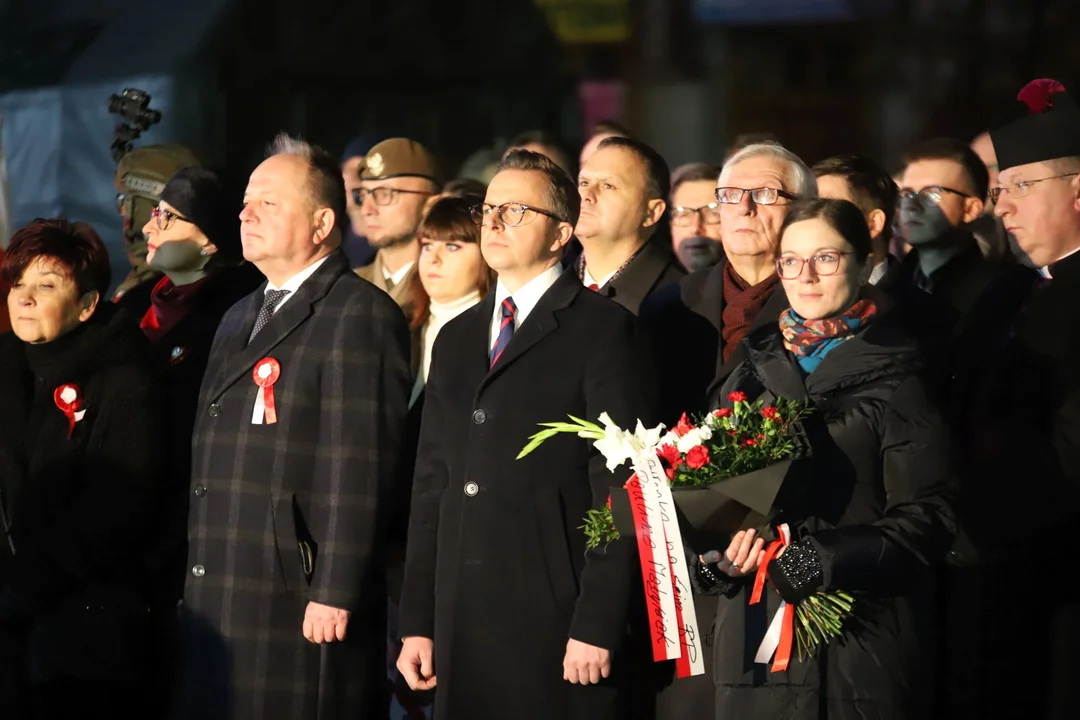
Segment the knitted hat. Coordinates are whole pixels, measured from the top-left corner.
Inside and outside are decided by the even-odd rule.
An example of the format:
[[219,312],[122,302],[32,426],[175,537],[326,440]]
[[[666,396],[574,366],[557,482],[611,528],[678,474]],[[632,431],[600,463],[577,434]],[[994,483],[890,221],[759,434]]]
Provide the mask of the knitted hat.
[[220,261],[235,262],[242,258],[242,248],[240,238],[239,208],[234,194],[229,192],[218,174],[206,168],[196,166],[181,169],[170,178],[161,192],[160,199],[173,207],[178,213],[198,227],[217,248]]

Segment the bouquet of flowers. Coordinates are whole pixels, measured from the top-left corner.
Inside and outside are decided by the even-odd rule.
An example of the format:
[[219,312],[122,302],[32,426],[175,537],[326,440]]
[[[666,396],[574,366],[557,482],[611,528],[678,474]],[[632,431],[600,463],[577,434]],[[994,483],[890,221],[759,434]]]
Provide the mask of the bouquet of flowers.
[[[653,452],[663,461],[670,486],[673,490],[715,486],[724,496],[765,514],[769,510],[779,488],[777,483],[766,484],[752,474],[794,457],[804,444],[799,422],[810,413],[806,403],[782,399],[767,407],[762,400],[751,404],[743,392],[734,392],[727,397],[734,405],[693,419],[684,414],[676,426],[665,434],[663,424],[648,430],[639,422],[633,434],[618,427],[605,412],[599,419],[602,426],[570,416],[571,422],[544,423],[517,458],[526,457],[554,434],[575,433],[580,437],[593,440],[596,448],[607,460],[607,469],[612,470],[644,453]],[[605,545],[621,536],[613,517],[610,497],[607,507],[588,511],[583,527],[589,548]],[[674,495],[676,502],[693,524],[706,519],[698,509],[700,505],[698,494]],[[773,476],[781,482],[784,473],[774,471]]]
[[[524,458],[557,434],[571,433],[590,440],[606,460],[609,471],[629,462],[637,468],[643,459],[658,457],[667,480],[667,488],[684,521],[699,531],[731,532],[750,509],[768,517],[791,463],[809,452],[801,422],[811,412],[807,403],[779,398],[768,406],[761,400],[751,403],[743,392],[732,392],[727,398],[732,405],[695,418],[684,414],[675,427],[666,432],[664,425],[646,429],[639,420],[633,432],[618,427],[606,413],[600,415],[598,424],[570,416],[570,422],[544,423],[517,457]],[[781,612],[786,630],[780,644],[796,640],[799,658],[807,657],[831,639],[841,635],[843,622],[852,613],[853,597],[842,593],[819,593]],[[609,496],[606,508],[588,510],[582,526],[589,548],[605,546],[625,533],[634,533],[636,523],[617,519],[629,513],[612,512],[612,497],[617,497],[617,503],[626,503],[626,492]],[[756,579],[753,603],[759,602],[767,564],[787,541],[785,535],[771,544]],[[786,654],[781,646],[773,670],[786,668]],[[745,512],[734,519],[723,508],[735,503]],[[634,486],[641,478],[637,471],[625,487]]]

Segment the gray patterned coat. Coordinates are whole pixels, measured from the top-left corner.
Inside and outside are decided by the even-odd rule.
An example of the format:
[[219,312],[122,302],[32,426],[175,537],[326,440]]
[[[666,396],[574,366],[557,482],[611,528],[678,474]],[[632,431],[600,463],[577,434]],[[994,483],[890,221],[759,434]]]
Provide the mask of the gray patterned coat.
[[[332,720],[385,716],[385,502],[393,480],[410,392],[408,333],[403,314],[390,297],[354,275],[340,251],[335,251],[279,310],[250,344],[246,344],[263,299],[263,287],[233,307],[224,317],[215,339],[201,393],[194,435],[189,525],[190,544],[184,600],[188,655],[180,705],[181,718]],[[352,611],[345,642],[318,646],[305,641],[301,624],[309,600]],[[252,424],[257,389],[252,370],[266,356],[280,362],[280,377],[273,387],[277,416],[276,424]]]

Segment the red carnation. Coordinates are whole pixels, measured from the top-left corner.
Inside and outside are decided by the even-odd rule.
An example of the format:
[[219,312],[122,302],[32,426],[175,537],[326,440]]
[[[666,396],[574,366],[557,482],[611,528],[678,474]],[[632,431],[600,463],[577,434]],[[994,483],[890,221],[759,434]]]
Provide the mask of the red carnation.
[[669,480],[674,480],[676,472],[674,468],[668,468],[664,471]]
[[1056,80],[1043,78],[1031,81],[1018,94],[1017,99],[1026,104],[1032,114],[1042,114],[1053,107],[1053,94],[1066,92],[1066,88]]
[[767,420],[776,421],[780,420],[780,412],[774,407],[770,406],[762,409],[761,412],[762,416]]
[[732,430],[730,431],[729,432],[730,436],[735,437],[738,435],[738,431],[736,430]]
[[714,414],[716,417],[721,419],[726,418],[732,415],[732,410],[728,408],[722,408],[714,412]]
[[744,445],[747,447],[753,447],[757,445],[757,441],[753,438],[749,438],[744,441]]
[[728,394],[728,400],[734,403],[743,402],[747,401],[747,396],[744,392],[740,391],[736,391]]
[[686,463],[688,467],[695,470],[703,467],[708,464],[710,460],[708,451],[705,446],[696,446],[687,453],[686,459]]
[[686,413],[683,413],[678,423],[672,431],[677,437],[682,437],[691,430],[695,428],[690,422]]
[[682,458],[681,454],[675,446],[671,444],[665,444],[657,450],[657,455],[663,460],[667,461],[671,468],[678,468],[682,463]]
[[611,497],[609,494],[606,505],[608,510],[611,510]]

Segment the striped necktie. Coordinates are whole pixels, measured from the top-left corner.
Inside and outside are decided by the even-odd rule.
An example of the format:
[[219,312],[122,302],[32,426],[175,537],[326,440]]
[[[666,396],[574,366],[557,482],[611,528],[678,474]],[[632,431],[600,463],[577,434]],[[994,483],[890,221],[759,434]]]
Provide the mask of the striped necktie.
[[495,343],[490,352],[490,367],[494,366],[510,342],[513,336],[515,328],[515,318],[517,307],[512,297],[508,297],[502,302],[501,309],[501,320],[497,337]]

